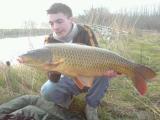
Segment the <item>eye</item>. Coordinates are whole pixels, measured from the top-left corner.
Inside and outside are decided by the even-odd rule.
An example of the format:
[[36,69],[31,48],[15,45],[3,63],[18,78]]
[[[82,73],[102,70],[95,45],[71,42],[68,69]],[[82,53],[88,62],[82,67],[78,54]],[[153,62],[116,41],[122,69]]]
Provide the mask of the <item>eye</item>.
[[58,25],[59,24],[63,23],[63,20],[61,19],[59,19],[55,21]]

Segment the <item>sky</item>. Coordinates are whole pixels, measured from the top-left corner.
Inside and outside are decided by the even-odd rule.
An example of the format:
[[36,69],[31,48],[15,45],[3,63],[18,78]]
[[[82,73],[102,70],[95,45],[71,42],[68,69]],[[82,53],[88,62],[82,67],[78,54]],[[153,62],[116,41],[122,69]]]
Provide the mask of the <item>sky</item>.
[[48,16],[46,15],[46,11],[52,4],[56,2],[60,2],[64,3],[68,5],[72,8],[74,17],[84,13],[84,10],[88,10],[93,7],[95,8],[98,7],[105,7],[112,12],[118,11],[120,9],[129,8],[131,9],[136,8],[141,6],[146,7],[151,7],[157,5],[160,7],[160,0],[78,0],[80,1],[76,0],[0,0],[0,29],[9,28],[17,28],[24,27],[24,22],[27,21],[34,21],[38,24],[42,23],[43,22],[48,22]]

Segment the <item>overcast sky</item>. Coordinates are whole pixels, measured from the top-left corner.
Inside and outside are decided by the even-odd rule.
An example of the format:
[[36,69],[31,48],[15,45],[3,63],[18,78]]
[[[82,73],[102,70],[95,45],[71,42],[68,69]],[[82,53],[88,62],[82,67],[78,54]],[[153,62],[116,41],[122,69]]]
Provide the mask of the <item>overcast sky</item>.
[[51,5],[55,2],[60,2],[65,3],[71,7],[73,11],[73,15],[76,16],[80,14],[83,14],[84,10],[87,10],[91,8],[92,7],[105,7],[111,11],[117,11],[118,9],[125,8],[132,8],[130,9],[136,8],[141,6],[150,7],[154,6],[155,5],[160,5],[160,0],[78,0],[80,1],[76,0],[0,0],[0,29],[3,28],[18,28],[23,26],[24,25],[24,21],[28,21],[29,20],[34,21],[39,24],[39,23],[44,22],[48,22],[46,11],[50,5]]

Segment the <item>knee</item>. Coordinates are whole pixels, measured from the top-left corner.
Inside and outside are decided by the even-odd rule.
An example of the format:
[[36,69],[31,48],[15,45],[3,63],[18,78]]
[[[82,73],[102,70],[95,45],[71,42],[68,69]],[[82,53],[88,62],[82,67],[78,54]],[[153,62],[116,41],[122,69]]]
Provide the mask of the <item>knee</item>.
[[56,83],[50,82],[52,81],[47,81],[41,88],[41,94],[46,100],[51,101],[57,104],[60,104],[65,103],[71,100],[72,97],[68,91],[64,88],[63,88]]
[[54,95],[56,86],[55,83],[54,83],[49,80],[47,82],[42,85],[41,90],[40,92],[43,97],[47,100],[50,101],[52,101],[52,96]]

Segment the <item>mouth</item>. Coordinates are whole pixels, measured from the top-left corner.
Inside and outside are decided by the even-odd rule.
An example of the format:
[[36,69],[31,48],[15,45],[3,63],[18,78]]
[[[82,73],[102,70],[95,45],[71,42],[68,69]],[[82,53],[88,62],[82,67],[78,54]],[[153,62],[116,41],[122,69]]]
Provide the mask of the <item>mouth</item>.
[[18,56],[17,60],[19,63],[23,63],[23,59],[19,57]]
[[55,31],[56,35],[62,35],[63,33],[63,31],[57,31],[56,33]]

